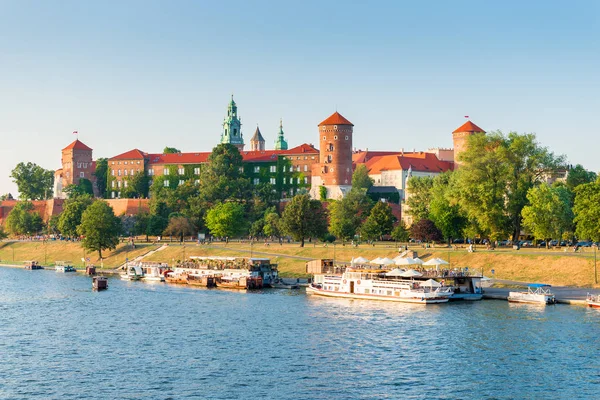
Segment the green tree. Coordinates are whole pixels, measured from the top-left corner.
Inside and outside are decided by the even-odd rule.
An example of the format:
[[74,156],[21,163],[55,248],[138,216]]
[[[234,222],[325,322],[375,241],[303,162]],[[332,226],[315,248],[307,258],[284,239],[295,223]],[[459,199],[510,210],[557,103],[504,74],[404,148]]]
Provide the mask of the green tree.
[[354,237],[363,219],[370,211],[373,204],[371,200],[366,194],[366,189],[356,189],[349,192],[345,197],[340,200],[332,202],[329,209],[330,217],[330,229],[331,233],[345,241]]
[[93,174],[96,179],[96,184],[100,197],[103,198],[106,196],[107,188],[108,166],[108,160],[105,158],[100,158],[96,160],[96,168]]
[[126,198],[144,198],[148,197],[149,185],[149,177],[143,172],[139,171],[132,176],[129,176],[127,180],[127,187],[123,189],[121,193],[121,197]]
[[167,235],[179,237],[180,242],[184,242],[184,236],[193,235],[196,231],[195,227],[188,218],[182,215],[176,215],[170,218],[167,226],[164,232]]
[[244,216],[245,216],[244,208],[242,204],[231,202],[224,203],[219,203],[213,206],[207,213],[205,221],[208,228],[213,236],[220,237],[234,237],[242,233],[246,229]]
[[228,144],[219,144],[213,150],[208,159],[208,163],[201,170],[199,190],[200,196],[209,204],[214,204],[229,200],[247,201],[252,195],[252,189],[249,180],[242,175],[243,165],[243,161],[242,156],[239,151],[234,145]]
[[163,154],[175,154],[180,153],[182,152],[178,149],[173,147],[168,147],[168,146],[163,149]]
[[421,219],[416,223],[411,226],[411,237],[414,239],[424,241],[438,241],[442,240],[442,234],[432,221],[428,219]]
[[146,235],[146,241],[148,241],[149,231],[148,226],[149,228],[149,224],[150,214],[147,212],[139,212],[136,216],[134,227],[134,230],[137,235]]
[[581,164],[577,164],[576,166],[568,170],[566,182],[567,186],[570,190],[574,190],[578,186],[581,184],[590,183],[596,181],[598,175],[594,172],[586,170]]
[[119,236],[121,232],[121,222],[119,218],[115,216],[113,210],[106,202],[98,200],[92,203],[83,213],[80,224],[77,230],[78,234],[83,237],[82,244],[85,249],[92,251],[98,251],[99,258],[102,259],[102,251],[108,249],[115,249],[119,242]]
[[359,164],[354,171],[352,177],[352,189],[366,189],[367,191],[374,185],[374,179],[370,178],[368,173],[368,169],[365,164]]
[[320,186],[319,189],[319,195],[320,201],[326,201],[327,199],[327,188],[324,186]]
[[0,201],[10,200],[14,200],[14,199],[11,193],[7,193],[5,194],[0,196]]
[[274,211],[265,213],[263,231],[264,234],[269,237],[281,237],[281,230],[280,228],[281,224],[281,220],[278,214]]
[[397,226],[393,229],[391,235],[394,240],[400,242],[408,242],[409,238],[409,232],[406,226],[403,221],[400,221]]
[[80,178],[79,184],[72,184],[67,186],[63,191],[67,194],[69,198],[72,198],[85,195],[93,196],[93,186],[90,180],[84,178]]
[[5,224],[8,231],[14,235],[32,234],[38,232],[42,229],[43,221],[39,214],[35,209],[33,203],[29,201],[19,201],[7,216]]
[[431,190],[430,208],[429,217],[441,232],[444,239],[449,241],[453,238],[457,238],[461,237],[466,226],[467,220],[459,205],[451,200],[450,193],[451,172],[446,172],[435,177],[433,181],[433,186]]
[[424,176],[422,177],[412,177],[408,179],[406,193],[406,204],[408,207],[407,213],[413,218],[413,221],[418,221],[429,217],[429,210],[431,198],[431,190],[433,186],[433,177]]
[[375,206],[371,210],[370,214],[362,225],[361,230],[361,236],[368,235],[365,239],[369,240],[382,239],[382,236],[390,234],[393,228],[393,225],[396,219],[393,214],[390,205],[384,202],[377,202]]
[[8,236],[9,235],[5,232],[3,227],[1,225],[0,227],[0,241],[6,239]]
[[91,196],[87,195],[82,195],[68,199],[65,202],[63,212],[60,214],[57,227],[61,234],[68,237],[77,237],[77,228],[81,223],[82,216],[84,212],[93,202]]
[[560,186],[555,187],[545,184],[529,189],[527,196],[529,204],[522,209],[523,222],[523,226],[531,232],[536,239],[562,239],[564,233],[571,229],[573,222],[573,212],[570,206],[570,194],[568,188]]
[[581,239],[590,239],[594,241],[600,241],[600,182],[596,181],[591,183],[583,184],[578,185],[575,189],[575,197],[573,210],[574,214],[574,221],[576,225],[575,235]]
[[323,208],[322,203],[317,200],[311,200],[309,194],[295,195],[286,206],[281,218],[281,226],[283,231],[291,236],[295,240],[300,241],[300,246],[304,248],[305,239],[313,237],[323,237],[327,232],[327,214]]
[[10,176],[17,185],[21,199],[38,200],[48,199],[52,198],[53,192],[54,172],[50,170],[46,170],[39,166],[31,162],[25,163],[21,162],[12,170]]
[[249,233],[252,237],[258,237],[263,235],[265,222],[264,218],[261,218],[256,220],[252,223]]

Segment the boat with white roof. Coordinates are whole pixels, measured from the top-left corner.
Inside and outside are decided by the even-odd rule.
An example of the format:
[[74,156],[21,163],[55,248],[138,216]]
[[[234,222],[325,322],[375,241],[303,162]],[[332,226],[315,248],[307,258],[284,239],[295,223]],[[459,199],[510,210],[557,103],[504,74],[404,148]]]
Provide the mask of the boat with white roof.
[[556,302],[555,296],[550,290],[551,285],[543,284],[528,284],[528,291],[513,292],[509,292],[508,299],[509,302],[522,303],[539,304],[544,305],[551,304],[555,304]]

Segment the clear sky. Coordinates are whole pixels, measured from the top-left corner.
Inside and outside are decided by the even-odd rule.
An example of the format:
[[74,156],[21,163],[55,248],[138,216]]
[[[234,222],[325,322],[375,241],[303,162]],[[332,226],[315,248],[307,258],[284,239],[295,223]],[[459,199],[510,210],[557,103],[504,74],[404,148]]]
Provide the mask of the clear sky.
[[535,132],[542,144],[591,170],[600,171],[598,115],[600,108],[600,1],[346,1],[158,1],[0,0],[0,193],[17,192],[9,173],[19,161],[32,161],[50,170],[60,168],[60,150],[74,140],[73,130],[79,130],[79,139],[94,149],[94,157],[110,157],[134,148],[159,153],[166,145],[190,152],[211,150],[219,141],[222,123],[231,93],[235,95],[247,145],[257,123],[271,149],[282,117],[289,146],[318,142],[317,124],[337,110],[355,124],[354,144],[358,148],[390,150],[452,146],[451,132],[463,123],[465,115],[485,130]]

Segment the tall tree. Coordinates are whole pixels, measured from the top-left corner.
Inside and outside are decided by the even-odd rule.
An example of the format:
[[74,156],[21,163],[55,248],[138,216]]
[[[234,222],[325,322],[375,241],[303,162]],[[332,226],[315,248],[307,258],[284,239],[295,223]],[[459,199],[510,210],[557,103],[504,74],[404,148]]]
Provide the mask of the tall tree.
[[132,176],[129,176],[127,180],[127,187],[123,189],[121,193],[121,197],[126,198],[145,198],[148,196],[149,186],[149,177],[143,172],[138,172]]
[[222,237],[234,237],[242,233],[246,229],[244,208],[242,204],[231,202],[219,203],[215,205],[208,211],[205,219],[206,225],[213,236]]
[[63,191],[67,194],[69,198],[72,198],[84,195],[94,196],[93,190],[93,186],[90,180],[84,178],[80,178],[79,184],[72,184],[67,186]]
[[275,210],[269,212],[269,211],[265,213],[264,221],[263,232],[266,236],[273,237],[281,237],[281,219]]
[[105,197],[107,190],[108,165],[108,158],[100,158],[96,160],[96,168],[93,174],[96,179],[96,185],[98,189],[99,195],[102,199]]
[[393,214],[391,208],[388,203],[382,202],[380,201],[372,208],[370,214],[362,225],[361,230],[361,236],[364,236],[366,232],[368,236],[368,240],[381,239],[383,235],[387,235],[391,233],[394,223],[396,219]]
[[425,241],[438,241],[442,240],[442,234],[432,221],[428,219],[421,219],[416,223],[411,226],[411,237],[418,240]]
[[393,229],[391,235],[394,240],[400,242],[407,242],[409,239],[409,232],[404,222],[400,221],[397,226]]
[[329,213],[330,215],[330,232],[344,241],[353,238],[356,233],[358,228],[361,224],[362,220],[366,218],[370,212],[373,205],[372,201],[366,194],[366,189],[356,189],[350,191],[345,197],[340,200],[330,203]]
[[102,251],[108,249],[115,249],[119,242],[119,236],[121,232],[121,222],[119,218],[115,216],[112,208],[104,201],[98,200],[91,204],[83,213],[80,224],[77,230],[78,234],[83,236],[82,244],[85,249],[92,251],[98,251],[99,258],[102,259]]
[[214,204],[228,200],[246,201],[250,198],[252,189],[249,180],[243,177],[243,160],[239,151],[234,145],[228,144],[219,144],[213,150],[206,165],[204,165],[201,171],[199,189],[200,195],[208,204]]
[[68,237],[77,237],[77,228],[81,223],[83,213],[93,202],[91,196],[87,195],[81,195],[65,201],[63,212],[60,214],[57,227],[61,234]]
[[8,231],[14,235],[32,234],[39,232],[42,228],[43,223],[42,219],[32,203],[28,201],[19,201],[7,216],[5,224]]
[[575,197],[573,210],[575,215],[574,220],[576,227],[576,236],[581,239],[590,239],[594,241],[600,241],[600,182],[595,182],[578,185],[575,189]]
[[368,169],[365,164],[359,164],[354,171],[352,175],[352,189],[364,189],[368,190],[374,183],[374,179],[370,178],[368,173]]
[[582,184],[594,182],[597,178],[597,174],[594,172],[586,170],[581,164],[577,164],[576,166],[568,170],[566,182],[567,186],[570,190],[574,190],[578,185]]
[[300,246],[304,248],[305,239],[313,237],[323,237],[327,232],[327,214],[323,208],[322,203],[317,200],[311,200],[308,194],[295,195],[290,202],[286,206],[281,218],[281,224],[283,231],[291,236],[295,240],[300,241]]
[[418,221],[429,216],[429,210],[431,198],[431,190],[433,186],[433,178],[425,176],[423,177],[412,177],[407,181],[406,198],[406,204],[408,207],[407,213],[412,217],[413,221]]
[[175,154],[180,153],[182,152],[178,149],[173,147],[168,147],[168,146],[163,149],[163,154]]
[[570,194],[568,189],[563,186],[552,186],[545,184],[529,189],[527,196],[529,204],[522,209],[523,222],[523,226],[533,234],[536,239],[562,239],[564,233],[571,229],[573,222],[573,212],[570,206]]
[[6,239],[8,236],[9,235],[5,232],[3,227],[1,225],[0,227],[0,241]]
[[17,185],[21,199],[38,200],[48,199],[52,198],[53,192],[54,172],[50,170],[47,170],[31,162],[25,163],[21,162],[12,170],[10,176]]
[[180,242],[184,242],[184,236],[195,234],[196,230],[194,226],[187,217],[180,214],[174,216],[170,219],[168,224],[164,232],[166,236],[167,235],[179,237]]
[[440,230],[445,240],[461,237],[464,229],[467,223],[466,217],[460,208],[458,204],[452,202],[450,196],[450,186],[451,172],[447,172],[436,176],[433,180],[433,186],[431,190],[430,210],[429,217]]

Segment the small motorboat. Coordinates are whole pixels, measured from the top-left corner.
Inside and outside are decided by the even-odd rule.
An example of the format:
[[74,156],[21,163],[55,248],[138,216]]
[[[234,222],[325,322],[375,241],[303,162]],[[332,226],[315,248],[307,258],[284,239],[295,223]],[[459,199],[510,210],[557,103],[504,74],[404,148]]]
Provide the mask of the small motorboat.
[[37,261],[26,261],[24,267],[24,269],[29,270],[39,270],[44,269],[44,267],[40,265]]
[[55,271],[58,272],[64,272],[62,273],[69,272],[76,272],[76,270],[71,264],[69,261],[56,261],[55,266]]
[[278,278],[277,280],[272,283],[271,282],[271,287],[277,289],[299,289],[299,285],[297,283],[293,283],[289,284],[290,283],[285,283],[282,278]]
[[121,274],[120,276],[122,280],[132,281],[136,281],[142,279],[144,275],[141,267],[137,266],[128,266],[125,274]]
[[587,293],[587,299],[586,299],[588,307],[595,308],[600,308],[600,294],[595,294],[597,295]]
[[508,302],[525,303],[546,305],[549,304],[555,304],[556,302],[555,295],[550,292],[550,285],[544,284],[529,284],[527,292],[509,292],[508,298]]
[[93,290],[101,291],[102,290],[106,290],[108,287],[108,281],[106,277],[98,276],[93,276],[92,279],[92,286]]

